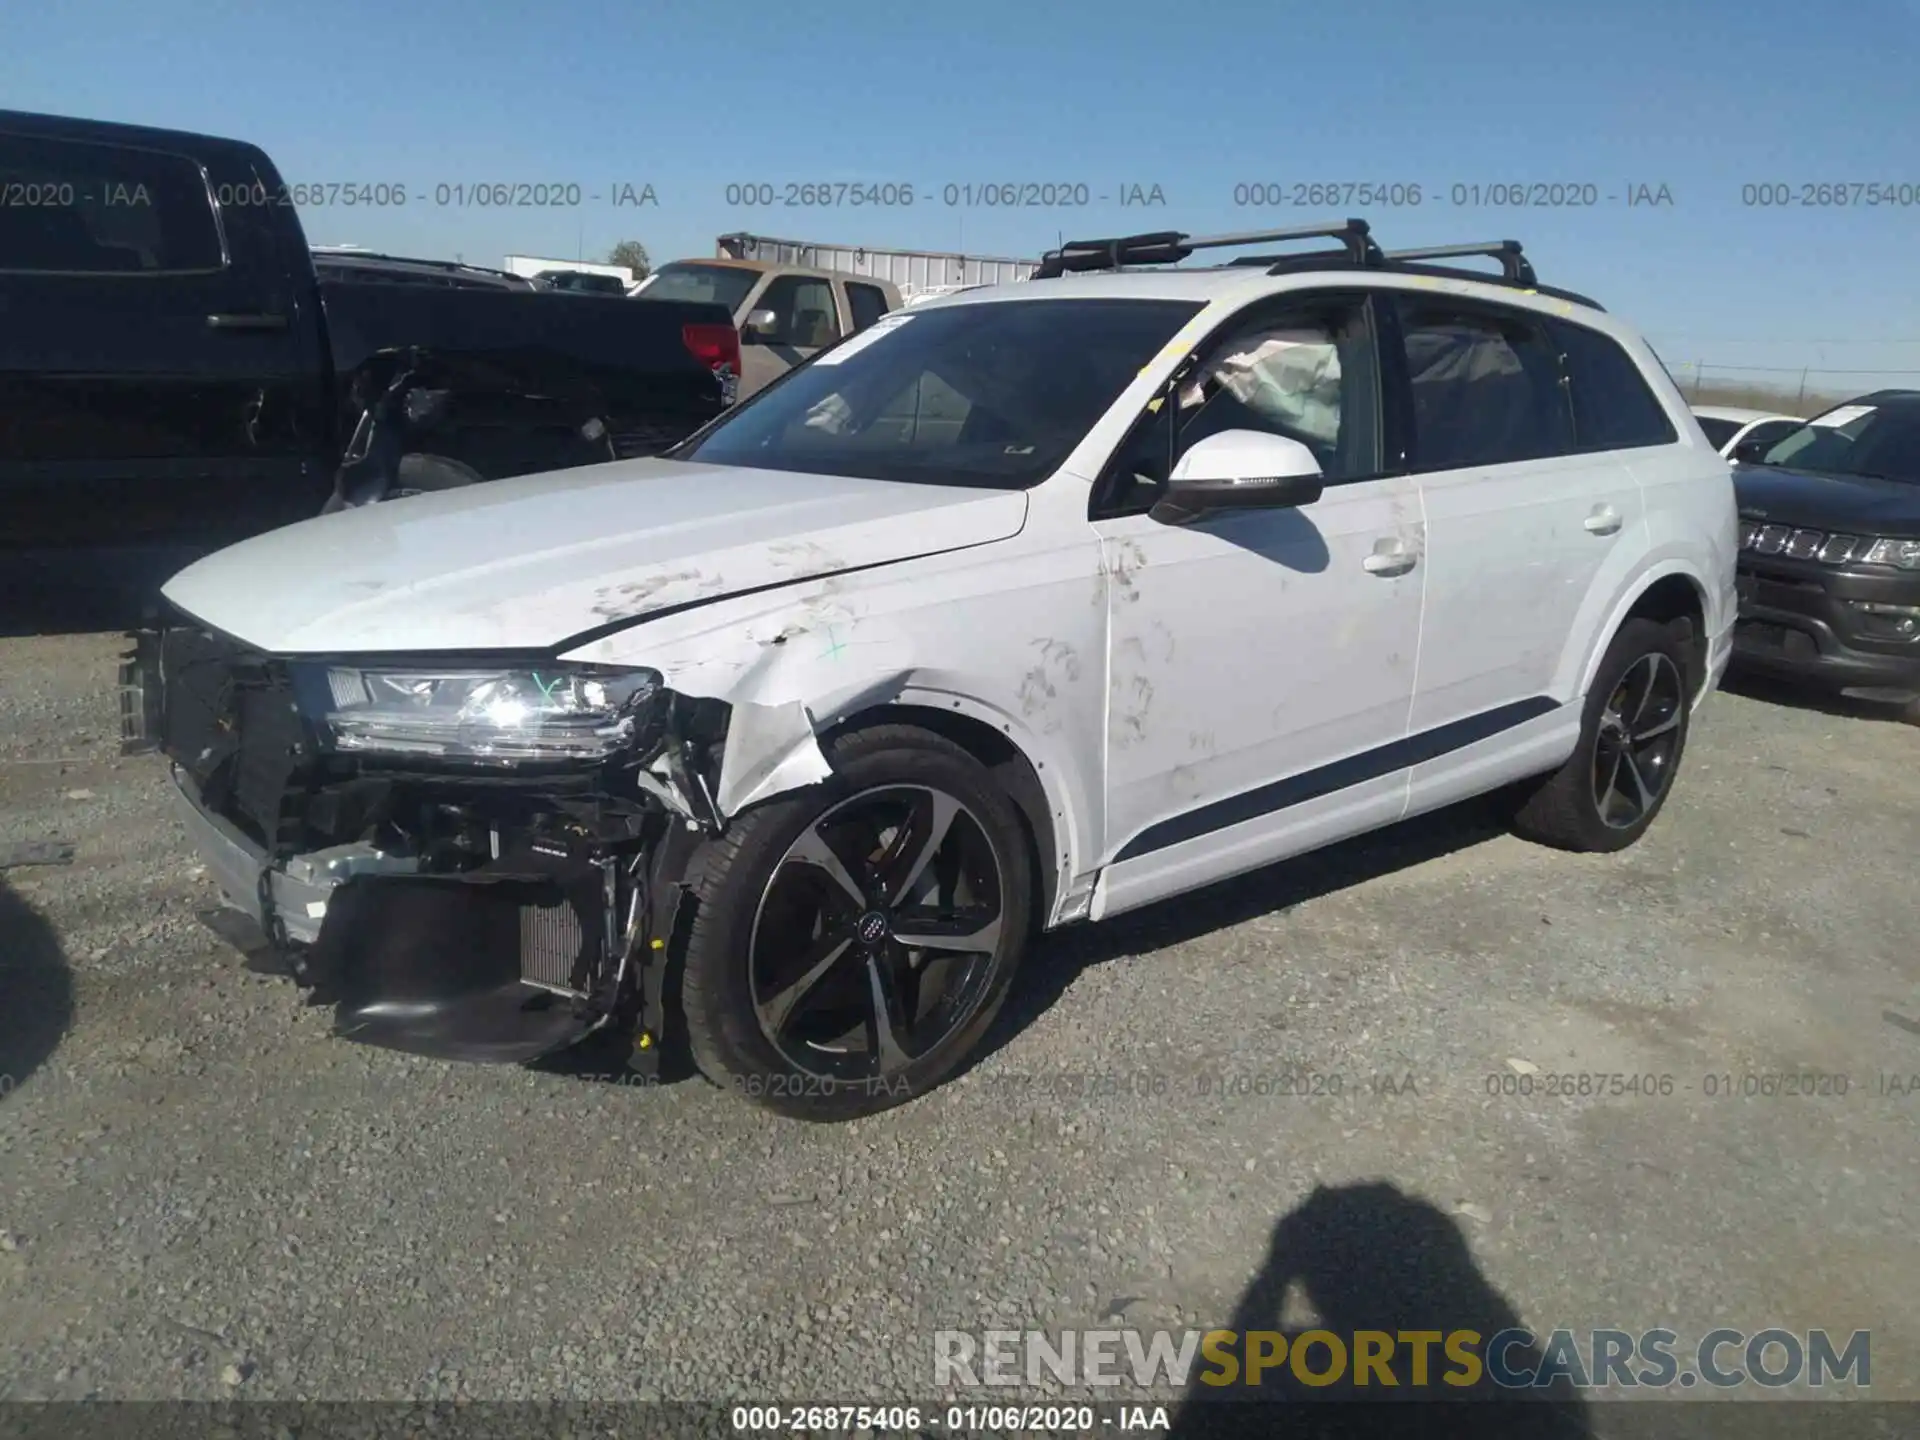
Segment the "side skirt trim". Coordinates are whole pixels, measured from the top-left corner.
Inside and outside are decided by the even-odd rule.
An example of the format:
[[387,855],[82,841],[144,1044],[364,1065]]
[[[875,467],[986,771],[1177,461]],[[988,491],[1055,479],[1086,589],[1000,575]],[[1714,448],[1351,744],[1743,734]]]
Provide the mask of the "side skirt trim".
[[1150,826],[1128,841],[1110,862],[1116,864],[1343,790],[1467,747],[1562,708],[1560,703],[1542,695],[1473,715],[1199,807]]

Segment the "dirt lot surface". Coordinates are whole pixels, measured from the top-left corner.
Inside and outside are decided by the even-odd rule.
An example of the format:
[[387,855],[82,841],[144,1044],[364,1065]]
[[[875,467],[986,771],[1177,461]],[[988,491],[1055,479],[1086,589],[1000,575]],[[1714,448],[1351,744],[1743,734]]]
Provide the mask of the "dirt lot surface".
[[170,814],[160,761],[117,757],[112,636],[0,639],[0,844],[69,841],[71,862],[0,870],[0,1397],[927,1398],[936,1329],[1303,1325],[1557,1328],[1871,1330],[1874,1394],[1920,1397],[1920,1265],[1910,1207],[1920,1187],[1920,1077],[1920,729],[1725,692],[1701,711],[1674,802],[1642,846],[1611,858],[1533,849],[1460,810],[1041,945],[987,1060],[947,1088],[886,1116],[835,1129],[784,1123],[698,1080],[652,1089],[563,1074],[427,1062],[339,1042],[288,982],[255,976],[195,917],[215,896]]

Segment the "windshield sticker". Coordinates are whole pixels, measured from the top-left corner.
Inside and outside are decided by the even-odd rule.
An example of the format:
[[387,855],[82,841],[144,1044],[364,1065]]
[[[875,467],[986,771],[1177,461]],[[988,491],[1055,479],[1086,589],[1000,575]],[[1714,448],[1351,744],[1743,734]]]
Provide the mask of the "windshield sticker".
[[1862,405],[1846,405],[1807,421],[1808,425],[1826,428],[1835,428],[1842,427],[1873,413],[1877,407]]
[[834,349],[816,358],[814,364],[825,366],[838,364],[868,347],[886,335],[906,325],[916,317],[908,314],[896,312],[880,319],[864,330],[859,332]]

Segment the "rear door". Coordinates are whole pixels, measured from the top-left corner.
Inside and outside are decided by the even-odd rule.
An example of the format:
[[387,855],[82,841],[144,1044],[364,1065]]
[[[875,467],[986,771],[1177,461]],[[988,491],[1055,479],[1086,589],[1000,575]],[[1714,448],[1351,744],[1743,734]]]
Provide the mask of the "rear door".
[[833,282],[824,276],[786,274],[775,276],[748,305],[748,314],[771,311],[772,323],[761,331],[742,330],[742,370],[741,398],[759,390],[824,347],[837,341],[843,334]]
[[319,361],[310,300],[295,285],[273,240],[275,224],[299,233],[292,217],[268,212],[279,181],[229,154],[224,161],[154,144],[61,138],[0,130],[0,182],[10,203],[0,207],[0,489],[6,549],[63,552],[102,546],[191,555],[317,509],[326,491],[301,484],[317,444]]
[[[1410,432],[1410,463],[1420,478],[1426,526],[1426,599],[1411,731],[1494,737],[1553,711],[1579,677],[1572,657],[1615,568],[1644,552],[1642,499],[1633,474],[1609,444],[1597,416],[1587,437],[1576,436],[1574,399],[1564,363],[1565,339],[1547,318],[1527,310],[1441,294],[1401,292],[1396,308]],[[1444,766],[1477,763],[1470,749]]]

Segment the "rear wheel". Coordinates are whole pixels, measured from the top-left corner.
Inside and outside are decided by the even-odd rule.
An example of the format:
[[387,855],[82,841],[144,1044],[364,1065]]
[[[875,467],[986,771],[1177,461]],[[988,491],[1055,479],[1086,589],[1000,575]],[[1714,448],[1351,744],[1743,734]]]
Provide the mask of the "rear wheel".
[[1622,850],[1643,836],[1666,802],[1685,747],[1691,714],[1682,637],[1672,628],[1646,619],[1631,619],[1621,628],[1604,658],[1587,699],[1580,738],[1573,755],[1526,798],[1514,816],[1514,829],[1526,838],[1567,850],[1601,852]]
[[717,846],[696,885],[697,909],[685,953],[681,995],[693,1057],[706,1076],[775,1112],[812,1120],[846,1120],[888,1108],[938,1085],[966,1060],[1004,1002],[1027,937],[1032,911],[1032,875],[1022,820],[983,765],[950,740],[912,727],[890,725],[842,736],[827,747],[833,778],[745,814]]

